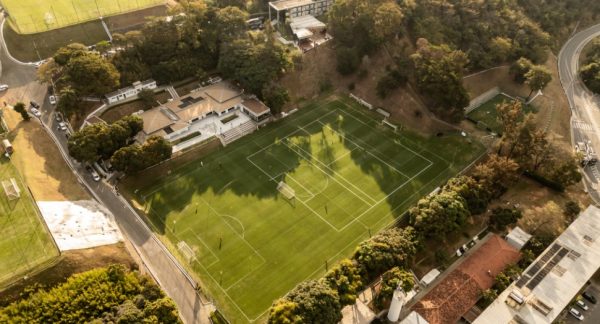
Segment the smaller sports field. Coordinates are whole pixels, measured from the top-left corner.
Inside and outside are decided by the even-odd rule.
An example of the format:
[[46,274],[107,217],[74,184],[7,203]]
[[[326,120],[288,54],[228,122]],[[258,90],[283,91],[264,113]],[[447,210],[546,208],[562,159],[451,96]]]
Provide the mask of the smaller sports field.
[[8,21],[16,32],[23,34],[32,34],[85,22],[95,19],[133,11],[144,8],[164,4],[166,0],[54,0],[50,1],[46,0],[1,0],[0,2],[9,15]]
[[29,271],[58,256],[58,251],[44,225],[41,218],[27,189],[21,181],[16,170],[5,157],[0,157],[0,183],[14,178],[20,190],[20,198],[10,200],[5,191],[0,185],[0,225],[2,232],[0,239],[0,286],[8,283],[15,279],[24,275]]
[[[501,124],[498,118],[498,113],[496,109],[496,106],[505,102],[510,103],[517,99],[512,98],[504,94],[499,94],[494,97],[469,113],[467,116],[471,119],[477,122],[480,127],[487,129],[496,133],[502,133],[502,128]],[[537,113],[536,109],[531,105],[523,104],[523,115],[530,113]]]
[[153,226],[175,253],[201,280],[203,289],[207,289],[219,307],[233,323],[246,323],[261,319],[274,299],[283,295],[301,281],[323,275],[325,270],[343,257],[349,257],[357,244],[400,218],[411,205],[465,167],[483,152],[483,147],[457,134],[426,138],[407,132],[396,133],[382,124],[379,117],[348,101],[334,100],[311,104],[290,116],[209,155],[173,170],[167,164],[125,181],[126,191],[134,194],[138,206],[143,207]]

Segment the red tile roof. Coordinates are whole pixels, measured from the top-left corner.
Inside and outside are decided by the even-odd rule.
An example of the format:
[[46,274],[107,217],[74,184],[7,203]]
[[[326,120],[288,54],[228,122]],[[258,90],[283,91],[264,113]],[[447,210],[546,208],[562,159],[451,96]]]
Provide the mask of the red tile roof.
[[519,260],[521,254],[498,235],[492,234],[487,239],[480,247],[470,253],[463,262],[440,282],[419,301],[412,309],[420,314],[431,324],[456,323],[479,299],[481,292],[492,287],[495,278],[506,266]]

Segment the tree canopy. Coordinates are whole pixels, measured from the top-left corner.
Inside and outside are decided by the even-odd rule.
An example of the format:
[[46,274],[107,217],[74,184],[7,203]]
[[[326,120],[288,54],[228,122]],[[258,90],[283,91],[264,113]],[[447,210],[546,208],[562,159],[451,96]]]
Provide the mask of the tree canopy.
[[295,323],[329,323],[334,324],[339,322],[342,318],[341,310],[342,306],[336,291],[331,288],[322,281],[311,280],[299,284],[283,298],[276,301],[270,309],[268,323],[272,324]]

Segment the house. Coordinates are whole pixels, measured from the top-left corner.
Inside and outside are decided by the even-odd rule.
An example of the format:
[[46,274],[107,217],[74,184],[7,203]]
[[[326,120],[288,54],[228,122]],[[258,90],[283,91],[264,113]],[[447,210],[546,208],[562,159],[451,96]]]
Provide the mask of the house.
[[287,19],[309,15],[316,16],[322,15],[327,12],[329,8],[334,4],[334,0],[281,0],[269,2],[269,20],[278,22],[279,23],[285,23]]
[[532,236],[531,234],[527,233],[519,227],[517,226],[514,228],[507,234],[506,239],[507,242],[518,250],[520,251],[527,243],[531,238]]
[[496,234],[488,234],[478,245],[472,249],[458,266],[448,274],[419,301],[410,309],[416,313],[410,323],[417,322],[423,322],[422,319],[431,324],[456,323],[474,306],[479,299],[483,291],[493,286],[495,277],[509,265],[518,261],[521,253]]
[[126,99],[135,97],[144,89],[156,89],[157,87],[156,81],[151,79],[142,82],[138,81],[134,82],[131,86],[106,94],[105,97],[108,102],[108,104],[112,104]]
[[254,96],[245,96],[242,90],[225,81],[221,81],[196,90],[187,95],[166,103],[158,107],[138,113],[144,122],[143,129],[138,136],[138,141],[143,142],[148,136],[161,136],[173,143],[175,151],[179,150],[214,136],[221,138],[224,145],[254,130],[270,120],[271,114],[270,109]]
[[519,279],[514,282],[498,296],[496,300],[477,317],[473,323],[480,324],[535,323],[552,323],[582,289],[588,281],[600,268],[600,209],[590,205],[535,261],[525,270]]

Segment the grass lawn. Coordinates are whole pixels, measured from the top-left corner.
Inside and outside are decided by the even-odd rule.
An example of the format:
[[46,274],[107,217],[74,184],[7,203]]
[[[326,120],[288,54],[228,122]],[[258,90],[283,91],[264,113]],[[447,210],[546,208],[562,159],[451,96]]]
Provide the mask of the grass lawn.
[[17,32],[21,34],[29,34],[41,32],[77,24],[83,22],[89,21],[101,17],[105,17],[118,14],[158,5],[165,3],[164,0],[57,0],[50,1],[43,0],[1,0],[0,2],[5,9],[10,14],[8,21]]
[[[379,119],[348,101],[330,100],[311,104],[292,115],[205,157],[173,170],[162,167],[163,176],[143,174],[125,180],[125,190],[135,197],[135,204],[144,208],[154,228],[181,260],[189,260],[188,266],[200,279],[203,285],[229,320],[236,323],[244,323],[262,318],[273,300],[283,295],[301,281],[323,276],[326,264],[330,267],[341,258],[348,257],[359,242],[396,221],[411,205],[465,167],[483,152],[483,147],[457,135],[425,138],[406,132],[396,134],[380,124]],[[294,191],[295,199],[287,200],[277,188],[281,182]]]
[[2,235],[0,239],[0,284],[5,284],[9,281],[21,276],[38,266],[58,256],[58,252],[38,213],[35,203],[18,175],[16,170],[6,158],[2,157],[0,161],[0,182],[15,178],[21,190],[21,197],[15,200],[9,200],[5,194],[4,189],[0,189],[0,225],[2,229]]
[[[498,114],[496,108],[497,105],[506,102],[511,102],[514,100],[502,94],[499,94],[493,98],[472,111],[467,116],[471,118],[484,124],[488,127],[494,132],[499,133],[502,131],[501,124],[498,119]],[[531,105],[523,104],[523,114],[532,113],[537,113],[536,109]]]

